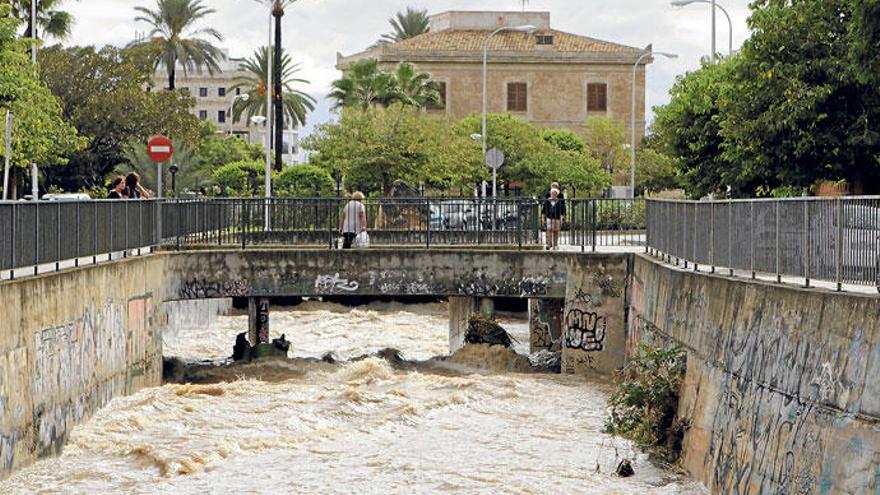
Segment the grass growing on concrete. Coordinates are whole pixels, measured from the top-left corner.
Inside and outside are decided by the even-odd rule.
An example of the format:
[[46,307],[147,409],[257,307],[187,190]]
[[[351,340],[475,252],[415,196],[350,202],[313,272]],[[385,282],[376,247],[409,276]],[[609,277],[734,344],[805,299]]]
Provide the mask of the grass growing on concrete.
[[666,348],[641,345],[638,357],[629,362],[622,372],[622,381],[609,399],[609,414],[605,423],[606,432],[628,438],[647,450],[663,461],[672,464],[678,461],[681,450],[681,441],[687,424],[676,417],[680,390],[686,367],[686,351],[678,346]]

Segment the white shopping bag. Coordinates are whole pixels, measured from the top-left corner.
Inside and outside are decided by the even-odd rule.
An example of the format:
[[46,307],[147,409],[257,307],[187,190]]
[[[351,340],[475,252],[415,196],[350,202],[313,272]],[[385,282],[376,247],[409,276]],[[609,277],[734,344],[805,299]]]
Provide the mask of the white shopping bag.
[[355,239],[355,247],[361,248],[365,248],[369,247],[369,236],[366,231],[362,231],[364,232],[359,233]]

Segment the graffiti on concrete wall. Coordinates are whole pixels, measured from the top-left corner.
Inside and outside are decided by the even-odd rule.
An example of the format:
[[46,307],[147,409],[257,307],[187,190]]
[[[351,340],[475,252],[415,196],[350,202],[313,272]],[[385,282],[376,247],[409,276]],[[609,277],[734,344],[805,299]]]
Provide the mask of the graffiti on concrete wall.
[[341,277],[339,273],[336,273],[332,275],[320,275],[316,278],[314,287],[319,293],[332,294],[351,292],[357,291],[360,287],[360,283],[356,281]]
[[243,297],[248,296],[251,292],[251,285],[247,279],[242,279],[227,281],[210,281],[206,279],[193,278],[182,283],[179,292],[180,296],[185,299],[202,299],[232,297]]
[[566,327],[565,338],[565,346],[570,349],[578,349],[587,352],[603,351],[607,327],[607,318],[591,311],[586,311],[576,308],[572,308],[567,312],[565,320]]
[[550,282],[549,278],[541,276],[533,277],[516,277],[511,274],[503,274],[499,276],[483,273],[471,273],[460,276],[451,291],[461,295],[491,297],[489,296],[504,297],[541,297],[547,295],[547,287]]
[[563,335],[563,325],[564,299],[537,299],[530,303],[530,352],[536,352],[542,349],[548,349],[556,351],[561,350]]

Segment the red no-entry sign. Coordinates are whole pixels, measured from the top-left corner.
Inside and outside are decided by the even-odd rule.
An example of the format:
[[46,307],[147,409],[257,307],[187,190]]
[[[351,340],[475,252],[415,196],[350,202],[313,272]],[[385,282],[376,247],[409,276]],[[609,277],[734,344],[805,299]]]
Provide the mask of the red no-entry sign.
[[158,163],[162,163],[167,161],[173,156],[173,144],[171,140],[164,136],[157,136],[150,139],[147,145],[147,152],[151,159]]

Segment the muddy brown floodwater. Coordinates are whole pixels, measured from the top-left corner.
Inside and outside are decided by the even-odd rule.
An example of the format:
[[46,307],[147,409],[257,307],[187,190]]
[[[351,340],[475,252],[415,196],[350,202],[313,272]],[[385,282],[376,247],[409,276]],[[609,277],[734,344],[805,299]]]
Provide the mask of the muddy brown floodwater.
[[[502,348],[470,347],[450,359],[433,359],[449,349],[446,305],[375,304],[357,309],[311,301],[295,308],[272,310],[272,334],[284,332],[293,343],[289,360],[278,359],[242,366],[223,366],[201,371],[198,384],[169,384],[117,399],[73,431],[62,455],[22,470],[0,484],[0,493],[169,493],[180,494],[231,493],[411,494],[415,493],[518,494],[705,494],[700,485],[654,466],[628,442],[601,433],[609,385],[579,377],[527,372],[522,344],[515,353]],[[228,357],[235,334],[247,329],[247,316],[225,316],[209,328],[191,329],[166,336],[165,355],[191,360]],[[405,361],[391,363],[376,356],[348,363],[351,358],[390,347],[400,350]],[[612,474],[620,458],[634,458],[635,476],[621,480]],[[508,318],[501,322],[527,346],[527,321]],[[342,363],[331,364],[312,359],[331,351]]]

